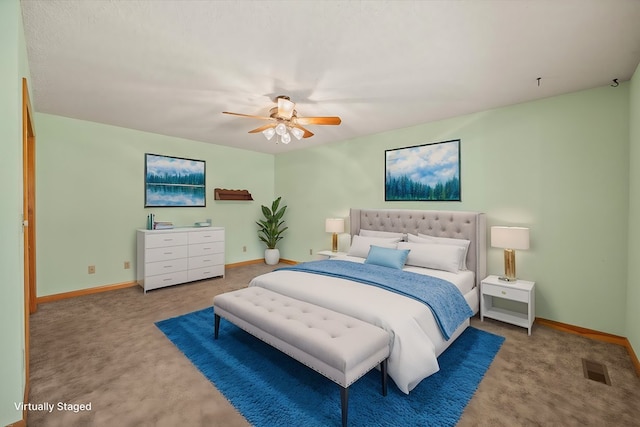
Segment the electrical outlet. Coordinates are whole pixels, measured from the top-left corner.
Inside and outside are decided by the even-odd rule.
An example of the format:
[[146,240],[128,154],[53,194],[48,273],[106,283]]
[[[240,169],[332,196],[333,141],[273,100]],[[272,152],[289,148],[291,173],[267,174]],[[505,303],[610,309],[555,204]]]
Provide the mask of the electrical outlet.
[[124,269],[129,269],[131,268],[130,261],[125,261],[124,264]]
[[245,246],[243,246],[242,251],[245,252],[247,251],[247,247]]
[[94,265],[90,265],[89,267],[88,265],[88,274],[95,274],[95,267]]
[[309,255],[313,255],[313,253],[312,249],[309,249]]

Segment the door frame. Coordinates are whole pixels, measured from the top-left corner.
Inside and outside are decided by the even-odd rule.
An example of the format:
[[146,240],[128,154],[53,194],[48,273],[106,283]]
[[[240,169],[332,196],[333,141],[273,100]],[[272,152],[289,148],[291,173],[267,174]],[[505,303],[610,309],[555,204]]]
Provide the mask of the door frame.
[[[35,129],[28,88],[27,79],[22,78],[22,118],[23,170],[23,228],[24,250],[24,347],[25,380],[24,403],[28,401],[30,385],[30,371],[29,367],[30,361],[30,315],[37,310],[36,294],[36,259],[35,216],[36,211],[35,200],[35,146],[36,140]],[[23,410],[23,421],[26,422],[27,413]]]

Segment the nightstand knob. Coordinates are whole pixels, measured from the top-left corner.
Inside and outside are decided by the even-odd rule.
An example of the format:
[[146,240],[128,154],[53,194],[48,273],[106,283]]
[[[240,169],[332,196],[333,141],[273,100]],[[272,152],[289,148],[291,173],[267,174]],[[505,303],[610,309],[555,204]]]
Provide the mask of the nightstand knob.
[[502,291],[500,292],[504,295],[506,295],[506,291]]

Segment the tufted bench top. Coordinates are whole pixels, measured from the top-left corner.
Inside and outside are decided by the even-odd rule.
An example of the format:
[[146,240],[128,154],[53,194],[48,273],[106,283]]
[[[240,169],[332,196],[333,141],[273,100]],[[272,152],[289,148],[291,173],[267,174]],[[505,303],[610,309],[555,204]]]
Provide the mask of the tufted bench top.
[[347,387],[387,358],[390,350],[390,334],[381,328],[343,314],[321,307],[291,298],[260,287],[250,287],[218,295],[214,299],[214,314],[222,317],[322,374],[343,387]]

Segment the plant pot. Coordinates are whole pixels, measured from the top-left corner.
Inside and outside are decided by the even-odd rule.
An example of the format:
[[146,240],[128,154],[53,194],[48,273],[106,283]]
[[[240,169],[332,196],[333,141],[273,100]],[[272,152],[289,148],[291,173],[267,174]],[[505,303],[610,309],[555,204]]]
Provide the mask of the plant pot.
[[265,263],[268,265],[275,265],[279,263],[280,257],[279,249],[275,248],[276,249],[266,249],[265,252]]

